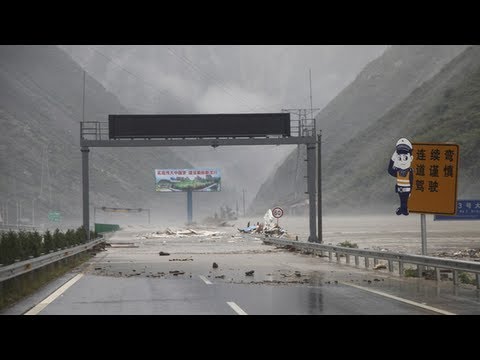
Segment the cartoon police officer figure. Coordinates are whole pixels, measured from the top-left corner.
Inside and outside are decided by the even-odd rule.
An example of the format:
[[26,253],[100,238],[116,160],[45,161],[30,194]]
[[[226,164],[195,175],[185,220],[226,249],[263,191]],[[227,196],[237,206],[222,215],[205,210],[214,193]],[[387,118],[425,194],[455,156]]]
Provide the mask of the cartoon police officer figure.
[[412,153],[413,149],[411,142],[405,138],[400,138],[396,144],[396,149],[391,158],[388,168],[388,172],[391,176],[396,177],[396,181],[395,192],[398,193],[400,200],[400,206],[396,211],[396,215],[409,215],[408,206],[408,202],[413,186],[413,170],[411,167],[413,157]]

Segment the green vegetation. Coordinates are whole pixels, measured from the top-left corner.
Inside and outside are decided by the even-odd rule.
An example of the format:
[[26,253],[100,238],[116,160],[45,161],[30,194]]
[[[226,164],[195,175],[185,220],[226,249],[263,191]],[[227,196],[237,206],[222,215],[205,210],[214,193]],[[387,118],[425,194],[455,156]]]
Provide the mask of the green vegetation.
[[393,208],[398,200],[394,190],[394,180],[387,173],[387,168],[390,157],[394,150],[393,146],[398,138],[406,136],[413,142],[451,142],[459,145],[460,151],[458,196],[468,198],[480,192],[480,168],[478,164],[478,150],[480,146],[480,58],[480,46],[473,46],[468,49],[430,80],[421,85],[400,103],[376,121],[373,125],[361,132],[325,162],[324,169],[326,174],[323,186],[327,189],[324,200],[325,204],[331,207],[342,206],[353,209],[382,204],[391,204]]
[[[42,236],[37,231],[31,232],[21,231],[17,232],[11,231],[1,233],[0,240],[0,264],[7,265],[11,264],[18,260],[27,260],[30,256],[37,257],[43,253],[45,254],[51,251],[56,251],[56,249],[68,247],[81,244],[86,242],[86,237],[82,226],[75,231],[70,229],[63,233],[57,228],[53,234],[47,230]],[[95,233],[91,231],[91,239],[97,237]]]
[[205,179],[190,179],[186,178],[188,179],[184,179],[180,182],[176,183],[172,183],[172,188],[184,191],[190,189],[195,190],[204,188],[214,184],[219,184],[220,179],[216,178],[211,180]]
[[[473,74],[479,63],[478,50],[462,52],[466,47],[438,46],[393,46],[380,57],[368,64],[352,83],[341,91],[315,118],[322,129],[322,181],[324,209],[328,212],[346,213],[360,209],[367,214],[369,208],[376,211],[395,206],[398,198],[394,192],[393,178],[387,174],[388,161],[394,150],[395,142],[401,137],[406,137],[415,142],[429,129],[439,129],[443,121],[441,116],[433,115],[436,112],[451,112],[453,108],[451,102],[463,103],[464,98],[456,94],[458,88],[463,87],[462,82]],[[305,150],[302,146],[300,151],[293,151],[278,169],[261,188],[254,203],[255,208],[263,209],[263,203],[273,201],[289,204],[299,203],[307,197],[303,194],[305,186],[303,175],[306,170],[300,159],[305,157]],[[465,114],[461,112],[454,116],[459,123],[453,130],[461,132]],[[466,155],[465,149],[474,147],[460,143],[461,150],[460,159],[465,155],[475,161],[475,156]],[[478,167],[462,163],[460,177],[464,176],[464,165],[473,169]],[[480,184],[479,177],[473,177],[469,183]],[[444,141],[429,136],[428,141]],[[459,196],[462,196],[464,187],[459,186]],[[432,115],[432,119],[424,117],[424,113]],[[445,67],[447,72],[436,72]],[[448,98],[447,106],[441,105]],[[460,59],[453,58],[460,53]]]
[[465,284],[476,285],[475,278],[474,278],[469,274],[465,272],[460,272],[458,276],[460,282]]
[[408,268],[404,270],[404,276],[407,277],[418,277],[418,272],[416,268]]
[[352,243],[348,241],[344,241],[344,242],[336,244],[338,245],[338,246],[350,248],[358,248],[358,245],[356,243]]
[[83,252],[56,263],[47,265],[39,269],[34,270],[28,273],[12,278],[1,283],[2,288],[0,292],[0,309],[4,308],[33,293],[46,284],[56,278],[62,275],[91,258],[92,254],[87,252]]
[[183,191],[192,190],[198,190],[206,188],[209,186],[216,184],[216,186],[212,186],[211,191],[220,191],[220,178],[215,178],[210,176],[206,178],[200,178],[198,177],[194,179],[182,178],[177,181],[171,181],[163,179],[157,182],[156,187],[156,191],[171,191],[171,189]]

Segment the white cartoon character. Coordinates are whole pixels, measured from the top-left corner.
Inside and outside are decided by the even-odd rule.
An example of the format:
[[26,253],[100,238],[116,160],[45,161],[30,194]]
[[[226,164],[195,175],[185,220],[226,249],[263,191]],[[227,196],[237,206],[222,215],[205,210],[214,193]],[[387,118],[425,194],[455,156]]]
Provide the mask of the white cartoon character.
[[400,200],[400,206],[395,213],[398,215],[409,215],[408,206],[408,200],[412,191],[413,181],[413,170],[411,167],[413,157],[412,153],[413,147],[410,141],[405,138],[400,138],[396,144],[396,149],[391,158],[388,168],[388,173],[392,176],[396,177],[396,181],[395,192],[398,193]]

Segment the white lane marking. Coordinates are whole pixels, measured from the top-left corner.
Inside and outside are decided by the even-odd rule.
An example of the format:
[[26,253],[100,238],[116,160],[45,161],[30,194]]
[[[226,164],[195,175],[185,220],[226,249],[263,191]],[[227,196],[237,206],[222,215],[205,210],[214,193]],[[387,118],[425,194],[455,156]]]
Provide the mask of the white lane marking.
[[67,282],[46,298],[30,310],[23,315],[36,315],[40,312],[52,302],[61,295],[70,287],[84,276],[84,274],[78,274]]
[[248,315],[245,311],[238,306],[235,302],[227,302],[228,305],[239,315]]
[[211,285],[213,283],[211,282],[203,276],[201,275],[199,275],[199,278],[204,281],[207,285]]
[[445,315],[456,315],[456,314],[443,310],[416,302],[395,296],[379,291],[367,288],[357,285],[347,283],[343,282],[338,282],[341,284],[354,287],[362,290],[370,292],[389,298],[402,302],[415,306],[429,310],[435,312]]

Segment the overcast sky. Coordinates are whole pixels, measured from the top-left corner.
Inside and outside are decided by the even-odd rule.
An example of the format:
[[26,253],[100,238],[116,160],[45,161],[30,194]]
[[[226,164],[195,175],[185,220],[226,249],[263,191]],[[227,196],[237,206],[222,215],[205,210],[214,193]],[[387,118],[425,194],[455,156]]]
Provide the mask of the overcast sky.
[[[152,105],[152,99],[161,100],[161,96],[173,98],[170,106],[177,112],[188,110],[200,113],[209,113],[255,111],[279,111],[283,108],[298,107],[309,107],[309,69],[312,69],[312,82],[314,106],[322,107],[355,78],[358,73],[367,63],[380,55],[388,47],[383,45],[314,45],[276,45],[272,46],[252,45],[235,46],[225,45],[208,46],[204,45],[181,46],[169,45],[148,46],[106,45],[85,46],[77,45],[60,46],[90,71],[110,90],[116,93],[127,106],[142,111],[161,110]],[[142,98],[137,93],[149,93]]]
[[[59,46],[68,53],[94,77],[119,98],[131,113],[217,113],[240,112],[279,112],[285,108],[310,108],[309,79],[309,68],[312,73],[313,107],[322,108],[356,77],[366,64],[382,54],[388,46],[384,45],[177,45],[140,46],[136,45],[64,45]],[[230,184],[249,188],[248,201],[253,197],[261,184],[291,150],[291,146],[279,147],[227,147],[222,149],[200,148],[176,149],[184,158],[198,166],[224,167],[224,177]],[[242,168],[255,172],[256,176],[237,180],[235,174]]]

